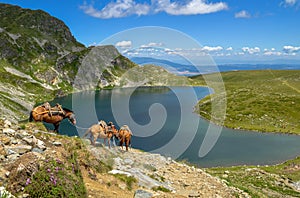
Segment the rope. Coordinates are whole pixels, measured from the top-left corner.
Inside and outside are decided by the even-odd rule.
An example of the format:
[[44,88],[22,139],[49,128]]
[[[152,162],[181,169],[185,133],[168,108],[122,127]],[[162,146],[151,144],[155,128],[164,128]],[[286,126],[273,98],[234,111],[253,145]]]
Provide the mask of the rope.
[[[74,125],[77,129],[83,129],[86,130],[90,128],[81,127]],[[70,121],[70,123],[71,123],[71,122]]]

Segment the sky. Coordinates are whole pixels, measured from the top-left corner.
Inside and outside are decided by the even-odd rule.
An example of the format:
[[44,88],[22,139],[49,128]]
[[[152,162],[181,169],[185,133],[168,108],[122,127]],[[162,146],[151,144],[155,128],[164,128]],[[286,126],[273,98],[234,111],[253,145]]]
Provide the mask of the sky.
[[128,55],[142,56],[142,51],[151,48],[163,48],[166,53],[173,54],[177,53],[183,56],[196,58],[208,55],[218,63],[300,63],[300,0],[171,0],[55,0],[2,0],[1,3],[7,3],[34,10],[39,9],[43,10],[65,22],[77,40],[87,46],[106,44],[115,45],[123,54]]

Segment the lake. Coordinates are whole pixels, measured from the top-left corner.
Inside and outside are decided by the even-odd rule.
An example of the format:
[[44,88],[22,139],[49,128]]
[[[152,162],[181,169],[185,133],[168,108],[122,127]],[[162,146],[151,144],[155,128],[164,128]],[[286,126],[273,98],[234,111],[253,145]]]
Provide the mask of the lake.
[[[87,128],[101,119],[107,122],[112,121],[119,127],[125,123],[133,130],[132,147],[155,153],[159,153],[166,156],[170,156],[179,160],[185,160],[203,167],[242,165],[247,164],[258,165],[275,164],[300,155],[300,136],[235,130],[220,127],[206,121],[193,112],[197,101],[203,97],[209,94],[209,89],[205,87],[154,87],[150,88],[140,87],[136,89],[127,88],[76,93],[62,98],[58,98],[51,102],[51,104],[59,103],[75,112],[77,120],[77,128],[73,126],[65,119],[60,126],[60,133],[71,136],[81,136]],[[210,146],[205,148],[209,153],[203,152],[199,154],[200,147],[206,144]],[[203,140],[206,135],[210,135],[208,139]],[[47,124],[48,128],[53,127]]]

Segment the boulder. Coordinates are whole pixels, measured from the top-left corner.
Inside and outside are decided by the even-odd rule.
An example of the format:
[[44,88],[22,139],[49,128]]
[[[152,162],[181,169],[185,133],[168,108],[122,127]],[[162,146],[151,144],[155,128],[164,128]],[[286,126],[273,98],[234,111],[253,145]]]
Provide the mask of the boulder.
[[147,191],[143,190],[142,190],[138,189],[140,190],[136,190],[134,194],[134,198],[149,198],[153,197],[153,194]]

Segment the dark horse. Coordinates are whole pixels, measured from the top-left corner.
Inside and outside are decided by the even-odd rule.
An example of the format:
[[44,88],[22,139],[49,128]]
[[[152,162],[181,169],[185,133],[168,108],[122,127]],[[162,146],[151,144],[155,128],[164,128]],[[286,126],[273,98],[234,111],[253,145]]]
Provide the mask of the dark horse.
[[64,108],[62,108],[62,111],[52,112],[51,112],[48,110],[43,106],[37,106],[30,112],[30,116],[29,120],[30,122],[34,120],[34,121],[38,121],[42,122],[42,121],[53,124],[55,128],[54,131],[58,133],[58,129],[61,121],[66,118],[68,118],[73,125],[77,125],[76,124],[75,114],[71,110]]

